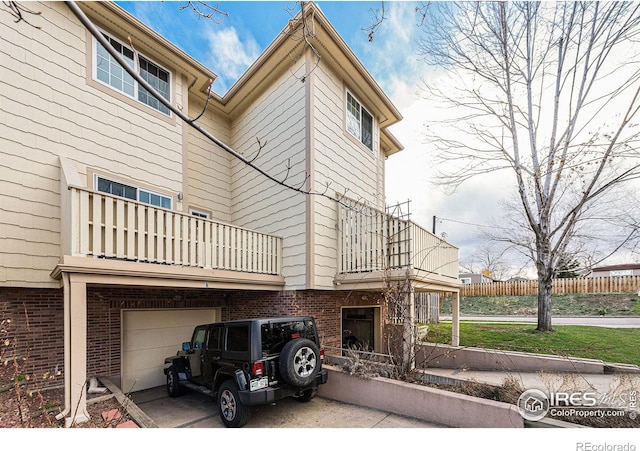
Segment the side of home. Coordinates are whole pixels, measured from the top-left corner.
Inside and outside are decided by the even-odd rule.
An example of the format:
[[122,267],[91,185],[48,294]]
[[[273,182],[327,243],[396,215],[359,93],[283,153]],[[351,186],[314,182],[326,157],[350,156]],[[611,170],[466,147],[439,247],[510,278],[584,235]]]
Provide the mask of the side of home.
[[[340,350],[346,337],[358,336],[360,342],[379,352],[387,349],[385,340],[401,321],[389,306],[389,286],[404,283],[399,299],[411,306],[414,292],[458,293],[458,250],[410,220],[392,216],[385,209],[384,160],[403,148],[387,128],[402,119],[400,113],[336,32],[316,4],[307,4],[223,97],[207,92],[217,75],[111,2],[82,2],[77,6],[119,54],[176,109],[192,118],[202,115],[195,123],[219,140],[218,145],[150,94],[122,68],[71,7],[58,1],[30,5],[43,14],[33,19],[39,29],[0,13],[0,111],[0,237],[0,313],[14,325],[10,332],[17,354],[28,357],[27,372],[54,377],[45,384],[65,384],[67,421],[85,419],[84,388],[87,378],[96,375],[112,377],[125,393],[163,384],[162,363],[198,324],[220,320],[300,314],[315,316],[323,345]],[[270,180],[230,153],[230,149],[298,192]]]

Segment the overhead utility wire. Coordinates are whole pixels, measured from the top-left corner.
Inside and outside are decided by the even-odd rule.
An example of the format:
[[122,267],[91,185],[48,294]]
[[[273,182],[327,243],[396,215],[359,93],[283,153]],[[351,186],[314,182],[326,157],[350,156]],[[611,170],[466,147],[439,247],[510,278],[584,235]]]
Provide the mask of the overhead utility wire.
[[452,219],[444,218],[437,216],[437,219],[443,221],[447,221],[461,224],[466,225],[485,228],[495,229],[499,229],[508,230],[508,229],[504,227],[487,225],[471,223]]

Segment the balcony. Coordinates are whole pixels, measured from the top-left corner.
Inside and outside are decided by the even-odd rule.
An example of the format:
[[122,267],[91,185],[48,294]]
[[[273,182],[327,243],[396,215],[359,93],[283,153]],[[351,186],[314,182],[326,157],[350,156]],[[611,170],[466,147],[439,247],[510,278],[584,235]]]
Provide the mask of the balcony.
[[62,213],[62,261],[51,275],[57,278],[62,271],[117,275],[192,281],[195,287],[203,287],[271,289],[282,288],[285,279],[281,276],[282,262],[282,238],[211,220],[157,207],[72,185],[63,182],[61,209]]
[[337,285],[344,285],[349,288],[371,288],[385,281],[397,280],[408,278],[412,280],[416,289],[426,291],[430,290],[439,291],[459,287],[458,272],[458,248],[443,240],[414,222],[399,215],[379,210],[354,203],[350,208],[340,204],[339,211],[339,251],[338,274],[335,280]]
[[106,194],[75,187],[70,187],[72,227],[71,254],[76,255],[119,259],[147,263],[153,263],[276,275],[280,274],[282,240],[276,237],[227,224],[168,210]]

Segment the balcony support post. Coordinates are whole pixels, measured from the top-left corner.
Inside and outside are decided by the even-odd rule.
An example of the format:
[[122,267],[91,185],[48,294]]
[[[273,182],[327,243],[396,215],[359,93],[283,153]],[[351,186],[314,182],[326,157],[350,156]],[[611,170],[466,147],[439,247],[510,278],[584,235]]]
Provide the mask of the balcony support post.
[[460,332],[459,328],[460,324],[460,291],[452,292],[452,336],[451,340],[452,346],[459,346],[460,336]]
[[415,295],[413,286],[409,284],[409,288],[405,295],[405,307],[403,339],[403,360],[406,372],[409,372],[415,368],[415,351],[414,353],[416,339],[415,312]]
[[58,417],[64,417],[66,427],[85,422],[90,418],[86,408],[86,383],[87,321],[87,306],[86,283],[73,274],[63,273],[64,297],[64,346],[65,366],[64,370],[65,388],[65,409]]

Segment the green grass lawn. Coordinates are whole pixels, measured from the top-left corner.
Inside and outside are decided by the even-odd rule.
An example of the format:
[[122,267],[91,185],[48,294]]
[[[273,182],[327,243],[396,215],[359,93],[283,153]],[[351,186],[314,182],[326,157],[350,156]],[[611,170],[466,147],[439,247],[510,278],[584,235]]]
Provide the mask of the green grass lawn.
[[[551,303],[552,315],[557,316],[597,316],[603,314],[609,316],[629,316],[640,315],[640,297],[635,293],[609,294],[553,294]],[[537,296],[499,296],[489,297],[479,296],[477,297],[462,297],[460,304],[460,313],[468,315],[537,315]],[[451,299],[444,297],[441,301],[441,314],[451,315]]]
[[[460,345],[465,346],[548,354],[597,359],[612,363],[624,363],[640,365],[640,329],[620,329],[584,326],[554,326],[555,332],[537,332],[534,325],[494,323],[475,323],[462,321],[460,325]],[[450,343],[451,331],[451,323],[447,322],[429,326],[428,341],[438,343]]]

